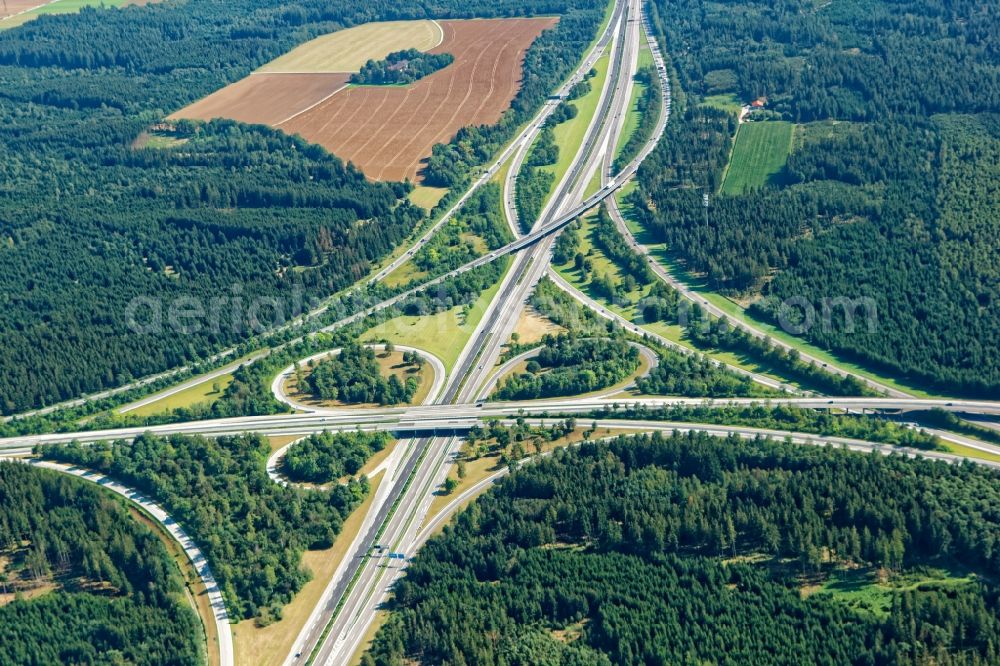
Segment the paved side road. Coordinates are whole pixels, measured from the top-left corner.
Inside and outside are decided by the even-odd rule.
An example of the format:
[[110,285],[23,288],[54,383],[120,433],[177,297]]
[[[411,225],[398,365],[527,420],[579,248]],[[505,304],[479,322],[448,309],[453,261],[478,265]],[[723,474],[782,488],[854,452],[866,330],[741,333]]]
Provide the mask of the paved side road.
[[161,524],[181,547],[205,585],[213,611],[219,641],[220,663],[224,666],[234,666],[234,657],[231,625],[221,591],[212,573],[207,560],[202,551],[173,518],[147,496],[104,475],[87,469],[47,461],[31,460],[27,464],[76,476],[106,488],[130,501],[140,507]]

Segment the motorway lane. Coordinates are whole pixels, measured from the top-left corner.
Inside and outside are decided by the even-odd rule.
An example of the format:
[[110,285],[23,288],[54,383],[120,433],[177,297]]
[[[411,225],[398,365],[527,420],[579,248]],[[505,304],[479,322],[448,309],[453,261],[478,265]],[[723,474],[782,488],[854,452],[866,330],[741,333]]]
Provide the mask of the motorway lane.
[[[615,196],[610,196],[607,200],[609,211],[619,230],[636,253],[647,257],[650,267],[656,275],[689,301],[697,303],[708,313],[731,323],[757,338],[764,339],[769,336],[749,322],[742,319],[734,318],[695,292],[677,278],[650,253],[649,248],[640,244],[625,222],[620,210]],[[646,18],[644,17],[647,40],[652,52],[663,90],[660,121],[660,126],[664,127],[669,118],[671,101],[670,86],[663,57]],[[823,368],[827,371],[842,376],[852,376],[872,388],[892,397],[907,397],[911,394],[890,387],[865,377],[826,363],[802,350],[798,350],[799,356],[804,360]],[[792,351],[792,346],[777,339],[771,338],[776,347]]]
[[[780,441],[790,440],[795,444],[820,446],[833,445],[864,453],[877,452],[887,455],[894,453],[915,457],[924,457],[952,463],[962,462],[962,458],[954,455],[900,448],[848,438],[830,438],[809,434],[800,434],[773,430],[728,428],[720,431],[717,427],[678,422],[674,423],[632,421],[628,422],[605,420],[596,420],[597,428],[612,428],[620,430],[627,427],[626,423],[643,426],[636,434],[660,431],[665,433],[694,431],[725,436],[736,434],[744,438],[767,436]],[[467,502],[493,485],[510,473],[509,467],[505,467],[483,479],[464,491],[445,506],[422,528],[415,541],[414,550],[418,549]],[[958,441],[949,433],[928,429],[923,430],[950,441]],[[1000,464],[993,462],[973,461],[1000,470]],[[537,458],[529,457],[518,462],[518,467]],[[526,419],[529,423],[538,424],[543,422],[537,419]]]
[[[421,292],[444,281],[509,254],[519,252],[567,225],[574,219],[607,198],[625,184],[636,171],[643,160],[655,147],[662,135],[662,128],[658,128],[653,137],[634,160],[621,171],[610,183],[581,204],[544,227],[478,259],[394,297],[387,299],[337,321],[318,330],[326,332],[341,328],[394,305],[417,293]],[[188,370],[189,366],[183,366],[115,388],[18,415],[2,417],[3,421],[51,413],[59,409],[77,406],[149,384],[163,378],[174,376]],[[303,326],[305,321],[314,319],[326,313],[331,308],[332,297],[328,303],[314,309],[294,321],[279,327],[265,335],[271,335]],[[256,358],[303,340],[305,336],[301,336],[290,341],[257,353]],[[235,347],[220,352],[209,358],[213,362],[232,356],[236,351]],[[226,373],[231,369],[228,365],[202,377],[202,381]],[[492,165],[485,175],[490,178],[498,172],[503,163]],[[416,244],[414,250],[424,244],[430,236],[426,234]],[[508,157],[518,148],[513,143],[504,154]],[[552,113],[555,104],[554,100],[543,112]],[[351,290],[346,295],[359,295],[360,290]],[[582,74],[578,72],[576,77],[565,85],[576,82]]]
[[[526,253],[519,255],[500,292],[474,334],[469,350],[475,350],[460,361],[456,366],[465,383],[456,388],[456,398],[460,401],[469,401],[493,370],[505,344],[516,325],[521,308],[546,270],[555,238],[553,234],[541,240]],[[576,202],[582,200],[591,176],[598,167],[600,154],[595,152],[605,140],[605,134],[612,125],[607,121],[621,95],[630,92],[631,80],[621,68],[631,60],[626,52],[629,50],[627,24],[628,19],[636,10],[636,0],[630,0],[621,13],[617,13],[613,23],[614,29],[609,40],[610,54],[609,76],[601,93],[597,109],[579,150],[572,163],[536,222],[533,231],[543,228],[556,216],[564,213]]]
[[[473,392],[495,364],[499,349],[507,340],[506,329],[512,318],[516,324],[517,313],[526,295],[536,282],[537,267],[548,254],[551,239],[545,238],[527,252],[516,256],[512,267],[505,276],[499,292],[491,303],[456,363],[454,373],[458,380],[446,391],[445,402],[451,402]],[[578,153],[533,227],[534,233],[551,219],[553,210],[561,210],[566,206],[567,197],[572,195],[571,189],[580,178],[581,172],[586,167]],[[587,73],[609,45],[614,49],[617,43],[625,4],[619,3],[605,33],[579,69],[579,74]],[[602,90],[597,111],[585,137],[580,153],[585,155],[587,147],[595,142],[595,126],[600,127],[601,112],[607,107],[608,87]],[[508,199],[504,210],[510,210]]]
[[335,414],[288,414],[207,420],[154,426],[20,436],[0,439],[0,452],[21,451],[28,447],[58,443],[130,440],[144,433],[165,436],[176,434],[215,436],[252,432],[267,434],[306,434],[327,429],[341,431],[354,429],[400,431],[411,427],[426,431],[434,428],[467,427],[488,418],[515,416],[520,412],[530,414],[555,413],[578,414],[619,405],[640,406],[651,409],[680,405],[713,407],[761,405],[790,405],[803,408],[879,412],[894,414],[938,408],[949,412],[1000,416],[1000,402],[994,401],[924,399],[920,398],[812,397],[778,397],[765,400],[747,398],[713,399],[674,397],[667,396],[615,400],[603,398],[564,398],[525,402],[487,403],[480,407],[473,403],[353,410],[343,410]]
[[[315,662],[320,664],[341,663],[352,654],[355,646],[359,644],[367,628],[374,619],[377,603],[388,595],[389,587],[400,573],[400,569],[373,563],[361,568],[351,594],[345,598],[343,609],[334,617],[329,635],[315,654]],[[382,540],[396,550],[406,548],[413,540],[432,499],[432,490],[442,482],[448,471],[448,465],[460,447],[461,441],[453,437],[433,439],[428,449],[427,460],[419,465],[415,473],[413,491],[402,496],[398,511],[387,524]],[[544,239],[541,246],[515,258],[513,270],[508,271],[498,297],[491,304],[469,342],[462,351],[440,401],[449,403],[475,389],[475,381],[469,382],[469,368],[482,358],[483,345],[497,332],[492,328],[498,318],[503,318],[509,308],[507,304],[516,300],[515,293],[524,286],[525,274],[540,253],[547,253],[550,239]],[[578,75],[591,67],[612,34],[610,27],[619,23],[622,10],[620,5],[616,8],[608,30],[585,60]],[[577,177],[577,169],[571,168],[567,178]],[[478,375],[473,371],[472,380]],[[521,155],[528,150],[527,145]]]
[[[513,155],[531,145],[541,127],[558,105],[558,100],[547,101],[536,117],[507,147],[485,172],[466,191],[453,207],[448,211],[403,254],[371,277],[366,283],[379,282],[410,258],[444,224],[464,205],[476,190],[493,178]],[[13,419],[46,415],[62,409],[72,408],[148,385],[157,381],[184,373],[191,369],[189,364],[159,373],[113,388],[15,415],[0,417],[0,422],[7,422]],[[231,372],[244,363],[248,363],[267,354],[274,349],[263,349],[255,354],[253,359],[226,365],[170,389],[123,408],[123,413],[178,392],[202,382],[207,381]],[[564,98],[582,75],[578,71],[555,94]],[[233,356],[237,350],[235,346],[208,357],[211,364]],[[303,319],[313,319],[330,310],[328,304],[316,308],[304,315]],[[342,320],[322,330],[333,330],[361,318],[357,316]],[[296,322],[291,322],[270,332],[276,333],[301,325]],[[398,300],[394,299],[388,305],[395,304]],[[299,342],[303,338],[298,338],[291,343]],[[385,308],[379,307],[371,312]]]
[[[694,353],[689,348],[651,332],[642,330],[630,321],[610,311],[578,290],[554,270],[550,270],[549,275],[556,285],[587,308],[637,334],[649,336],[661,344],[686,354]],[[608,133],[603,149],[603,167],[600,174],[602,186],[608,186],[615,157],[615,150],[627,120],[631,98],[632,78],[627,80],[627,91],[617,96],[612,119],[612,130]],[[626,56],[630,58],[627,71],[636,71],[638,67],[638,56],[642,22],[641,11],[638,7],[628,22],[628,40],[631,47]],[[725,364],[713,359],[708,359],[715,365],[749,377],[754,381],[770,388],[792,393],[800,393],[799,389],[768,377]],[[658,127],[653,134],[661,133],[669,116],[669,85],[666,84]],[[611,196],[607,200],[613,218],[616,212],[621,217],[617,207],[615,197]],[[647,42],[651,41],[651,33],[647,32]]]
[[413,295],[425,292],[430,288],[459,275],[492,262],[503,256],[519,252],[556,233],[575,219],[609,197],[629,180],[643,160],[655,147],[662,135],[662,129],[658,129],[633,161],[628,165],[604,187],[570,210],[562,214],[552,221],[542,225],[531,233],[464,265],[386,300],[371,306],[321,329],[323,331],[331,331],[363,319],[365,317],[397,304]]
[[[285,663],[290,665],[315,655],[315,663],[325,664],[336,654],[356,643],[344,627],[345,622],[353,622],[352,626],[358,626],[365,608],[364,601],[351,592],[372,585],[380,564],[369,557],[376,540],[384,529],[383,539],[401,540],[394,530],[398,528],[395,505],[408,506],[407,498],[414,483],[419,487],[424,483],[428,466],[421,464],[427,456],[435,456],[441,446],[440,440],[425,438],[416,441],[415,446],[407,447],[406,454],[394,459],[394,464],[388,467],[393,483],[391,492],[384,495],[380,491],[358,536],[347,551],[353,555],[344,561],[294,644],[293,653],[287,657]],[[443,364],[436,357],[411,347],[400,346],[396,348],[423,353],[435,363],[435,383],[425,403],[432,406],[440,403],[447,378]],[[363,627],[374,620],[375,607],[371,606],[371,613]],[[271,388],[282,389],[276,379]],[[362,627],[356,637],[358,641],[365,631]],[[394,520],[385,523],[391,514]],[[350,648],[346,657],[354,652]]]
[[361,530],[348,551],[351,555],[344,559],[318,605],[294,645],[294,652],[287,658],[285,663],[302,662],[323,639],[325,630],[334,616],[359,571],[368,563],[368,554],[389,514],[407,487],[411,476],[421,460],[430,440],[423,438],[415,441],[412,447],[408,443],[398,445],[407,447],[405,462],[395,475],[386,477],[391,483],[385,486],[391,489],[385,494],[379,493],[372,507],[374,514],[366,517]]
[[[511,167],[504,185],[504,196],[507,201],[508,188],[513,202],[513,182],[520,167],[535,140],[546,122],[559,105],[560,99],[550,99],[544,104],[542,109],[504,150],[501,154],[471,186],[455,204],[426,232],[420,238],[409,251],[403,254],[373,276],[368,283],[380,282],[412,257],[420,246],[424,245],[439,228],[458,212],[478,189],[490,181],[503,167],[506,162],[513,157],[515,161]],[[591,52],[577,70],[551,97],[565,98],[572,88],[593,65],[597,58]],[[521,235],[517,223],[515,211],[513,218],[507,218],[512,221],[512,231],[516,237]],[[603,48],[607,41],[607,33],[597,41],[594,52]],[[610,25],[613,24],[618,11],[617,6]]]
[[[8,422],[15,419],[23,419],[50,414],[58,410],[76,407],[87,403],[104,399],[172,377],[192,370],[191,365],[185,365],[114,388],[102,391],[75,399],[54,404],[44,408],[9,416],[0,417],[0,422]],[[201,383],[208,381],[236,370],[243,364],[268,354],[269,350],[262,350],[250,358],[233,362],[204,374],[199,375],[166,390],[158,392],[138,402],[120,408],[118,413],[124,413],[169,396]],[[230,357],[236,352],[233,348],[209,357],[208,362],[218,362]]]
[[914,429],[918,429],[936,436],[942,440],[995,455],[1000,455],[1000,446],[945,430],[913,425]]
[[447,471],[446,463],[459,441],[454,437],[433,439],[424,461],[417,469],[411,484],[412,489],[399,504],[378,540],[384,548],[369,557],[331,628],[329,636],[316,655],[315,664],[329,664],[344,663],[353,654],[376,615],[380,603],[388,594],[390,587],[405,569],[405,559],[389,559],[388,552],[402,553],[408,558],[413,555],[412,545],[419,523],[433,499],[433,491],[440,483],[441,473]]
[[[641,154],[639,158],[626,168],[623,173],[610,182],[596,194],[585,202],[554,222],[548,228],[544,228],[534,237],[529,236],[520,240],[500,251],[492,253],[482,262],[495,260],[498,256],[510,252],[514,252],[529,246],[570,221],[577,214],[591,207],[622,185],[625,181],[634,171],[644,154]],[[376,415],[363,420],[367,427],[378,428],[384,428],[391,427],[392,423],[379,422]],[[455,419],[450,418],[451,414],[446,412],[437,417],[437,422],[444,427],[453,422],[458,423]],[[281,427],[292,429],[302,427],[298,423],[292,421]],[[327,417],[342,419],[338,422],[342,427],[352,417]],[[655,145],[654,141],[646,146],[645,155]],[[424,426],[432,425],[432,421],[424,421]],[[470,269],[472,265],[462,268],[459,272]],[[443,460],[444,456],[438,458]]]
[[[592,418],[586,415],[596,409],[609,409],[615,406],[642,405],[652,409],[658,406],[681,405],[714,407],[763,404],[759,402],[742,400],[720,401],[701,401],[689,399],[656,400],[640,399],[621,401],[600,398],[596,399],[567,399],[563,402],[545,401],[489,404],[480,409],[470,405],[448,406],[455,411],[445,411],[435,414],[413,414],[390,421],[355,423],[340,421],[334,424],[326,422],[329,417],[302,415],[287,418],[291,422],[264,427],[245,427],[211,432],[213,436],[254,432],[272,435],[303,435],[324,430],[352,431],[356,429],[411,433],[415,432],[430,433],[452,430],[456,432],[464,431],[476,425],[483,426],[488,418],[510,424],[521,418],[532,424],[551,424],[555,419],[574,416],[596,422],[602,428],[680,429],[751,436],[768,434],[779,439],[793,433],[734,426],[680,422],[676,423],[635,419]],[[994,467],[1000,464],[934,451],[918,451],[924,457],[952,461],[965,460]],[[825,407],[816,399],[769,400],[767,405],[790,404],[813,408]],[[887,399],[898,409],[927,409],[922,400]],[[869,450],[906,452],[905,448],[882,444],[871,444]],[[861,409],[858,402],[829,405],[832,410]],[[841,438],[799,433],[802,437],[839,443]],[[978,442],[982,450],[1000,455],[1000,447]],[[3,455],[9,455],[6,449],[0,446]],[[1000,414],[1000,408],[994,408],[996,414]]]

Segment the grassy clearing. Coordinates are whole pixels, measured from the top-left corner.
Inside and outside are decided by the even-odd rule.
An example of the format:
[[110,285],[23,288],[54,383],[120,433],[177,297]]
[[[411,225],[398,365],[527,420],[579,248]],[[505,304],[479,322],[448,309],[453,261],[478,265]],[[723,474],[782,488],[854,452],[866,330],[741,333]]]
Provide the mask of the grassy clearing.
[[834,120],[824,120],[794,125],[795,129],[792,147],[792,152],[811,149],[814,144],[833,139],[841,139],[853,135],[859,135],[865,124],[857,122]]
[[163,398],[127,413],[131,415],[142,417],[166,413],[182,408],[189,408],[202,403],[213,403],[220,398],[233,380],[233,374],[226,374],[216,378],[207,380],[172,395]]
[[424,209],[429,212],[435,207],[448,192],[448,188],[424,186],[417,186],[412,190],[408,196],[409,200],[415,205]]
[[283,610],[282,619],[266,627],[257,627],[253,619],[241,621],[233,626],[235,660],[237,664],[266,666],[281,663],[291,651],[294,642],[313,609],[319,602],[323,592],[343,559],[347,554],[352,541],[360,530],[365,517],[371,508],[379,485],[385,477],[383,472],[370,479],[371,488],[365,502],[345,520],[341,531],[331,548],[325,550],[304,552],[301,564],[313,572],[313,577]]
[[[393,452],[400,442],[398,439],[393,439],[380,451],[377,452],[369,458],[358,472],[356,476],[367,476],[372,477],[376,468],[384,462]],[[345,477],[344,482],[348,481],[352,477]]]
[[18,26],[35,19],[44,14],[59,14],[76,13],[85,7],[106,7],[111,8],[120,7],[127,4],[128,0],[59,0],[45,4],[41,4],[46,0],[39,0],[40,6],[22,14],[0,21],[0,30],[8,29]]
[[426,51],[438,45],[443,37],[441,29],[435,22],[427,20],[370,23],[324,35],[301,45],[260,68],[258,72],[298,72],[302,73],[357,72],[369,59],[380,60],[392,52],[411,48]]
[[[485,313],[486,309],[500,288],[501,280],[480,296],[467,311],[463,305],[428,316],[400,316],[371,328],[360,337],[362,341],[376,341],[388,339],[397,344],[406,345],[425,350],[440,358],[448,371],[452,369],[461,351]],[[507,270],[511,264],[509,258],[504,260]]]
[[608,303],[603,295],[592,287],[588,278],[592,275],[608,275],[614,282],[619,283],[623,280],[624,274],[594,243],[592,234],[597,212],[591,212],[580,219],[580,227],[576,232],[581,240],[577,251],[583,255],[591,262],[591,269],[589,273],[576,269],[572,261],[555,267],[559,273],[582,292],[605,305],[610,310],[630,320],[635,316],[635,306],[647,293],[647,289],[641,288],[629,294],[626,303]]
[[514,332],[519,336],[518,341],[522,344],[532,344],[541,341],[546,334],[556,334],[567,331],[564,327],[558,325],[539,313],[532,306],[525,306],[520,313]]
[[968,584],[975,580],[974,576],[961,574],[940,569],[923,569],[895,575],[885,580],[880,580],[879,571],[869,568],[839,569],[818,587],[811,586],[802,590],[803,596],[813,596],[826,595],[846,605],[856,612],[873,616],[881,620],[887,619],[891,610],[894,595],[900,592],[918,590],[924,587],[955,587]]
[[947,441],[941,441],[941,444],[947,452],[966,457],[971,458],[996,462],[1000,462],[1000,455],[979,449]]
[[624,202],[624,197],[636,188],[630,183],[620,194],[621,209],[627,225],[640,243],[648,248],[651,255],[677,279],[686,285],[702,299],[717,307],[736,321],[745,321],[768,336],[817,359],[821,362],[847,371],[916,397],[930,398],[943,397],[899,380],[883,376],[853,362],[844,359],[832,352],[815,346],[798,337],[787,333],[778,327],[753,316],[741,305],[722,295],[709,291],[702,280],[687,272],[668,251],[665,244],[655,239],[636,219],[630,212],[632,207]]
[[270,436],[268,438],[272,453],[289,444],[303,437],[299,435],[283,435],[281,436]]
[[785,121],[746,122],[739,126],[735,143],[726,172],[721,190],[725,194],[738,194],[746,190],[761,187],[770,181],[785,165],[792,145],[793,125]]
[[655,62],[651,51],[647,42],[647,34],[644,28],[640,28],[640,35],[641,45],[638,57],[637,66],[638,68],[649,67],[655,67]]
[[175,136],[174,134],[160,131],[143,131],[132,144],[132,149],[140,149],[145,148],[163,150],[174,148],[183,145],[189,141],[189,139]]
[[588,198],[597,192],[602,187],[601,178],[601,168],[599,167],[594,173],[587,187],[584,191],[584,198]]
[[737,115],[741,112],[742,107],[741,103],[735,94],[730,93],[726,94],[715,95],[704,97],[700,105],[722,110]]
[[578,112],[575,118],[557,125],[553,130],[555,142],[559,148],[559,157],[556,163],[538,168],[554,175],[553,187],[546,199],[546,204],[567,172],[584,140],[588,128],[597,108],[601,93],[607,78],[610,59],[608,55],[604,55],[595,64],[596,75],[590,79],[591,91],[586,95],[572,102]]
[[407,285],[416,280],[420,280],[427,277],[427,273],[418,269],[410,259],[399,266],[384,278],[383,283],[386,286],[393,289]]
[[639,101],[648,87],[638,81],[634,81],[631,89],[629,105],[623,130],[617,141],[614,153],[615,159],[619,158],[625,145],[635,132],[638,127],[642,115],[638,105]]

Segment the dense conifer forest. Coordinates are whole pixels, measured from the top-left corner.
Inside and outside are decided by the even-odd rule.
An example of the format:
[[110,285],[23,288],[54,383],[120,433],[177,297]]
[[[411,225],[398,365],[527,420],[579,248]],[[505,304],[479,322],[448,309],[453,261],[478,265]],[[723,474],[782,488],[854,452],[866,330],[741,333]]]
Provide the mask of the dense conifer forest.
[[991,664],[1000,659],[997,575],[1000,571],[1000,486],[996,471],[968,464],[954,465],[763,441],[723,440],[697,433],[642,436],[588,444],[524,466],[464,511],[443,535],[428,542],[394,590],[393,612],[363,663],[528,664],[808,663],[825,664]]
[[[0,34],[0,294],[0,413],[16,412],[112,386],[198,358],[298,314],[301,309],[361,278],[419,224],[424,213],[402,199],[407,185],[369,183],[360,172],[321,149],[263,127],[221,122],[160,127],[151,139],[142,135],[169,113],[241,77],[294,46],[320,34],[369,21],[420,18],[560,14],[565,18],[526,53],[531,66],[514,106],[498,127],[469,130],[449,150],[461,150],[460,172],[482,161],[544,98],[577,58],[599,22],[604,3],[595,0],[501,0],[497,2],[359,2],[316,0],[203,0],[104,10],[86,9],[77,15],[48,16]],[[190,313],[192,296],[208,311],[219,295],[227,297],[220,314],[200,318],[182,334],[168,323],[171,304]],[[129,302],[142,296],[138,319],[149,324],[151,308],[161,307],[162,323],[137,336],[129,327]],[[254,299],[265,299],[255,322],[247,310]]]
[[[796,297],[822,314],[824,299],[873,299],[877,326],[851,325],[836,308],[830,325],[813,325],[805,335],[812,341],[887,372],[946,391],[993,396],[1000,390],[1000,363],[989,341],[1000,338],[1000,275],[997,270],[996,236],[1000,210],[994,187],[1000,150],[1000,34],[997,3],[924,1],[835,3],[691,0],[653,0],[653,22],[670,57],[674,78],[674,111],[663,142],[640,171],[641,191],[633,196],[645,225],[714,290],[761,299],[753,308],[757,315],[777,321],[784,300]],[[707,222],[701,193],[715,194],[720,185],[738,122],[731,106],[765,98],[765,117],[797,122],[788,164],[761,189],[711,198]],[[803,312],[800,304],[786,313],[793,320]]]
[[271,450],[267,439],[257,434],[212,439],[185,436],[159,437],[143,435],[131,443],[122,442],[89,446],[61,445],[43,449],[46,457],[85,466],[108,474],[156,498],[203,549],[225,597],[230,614],[239,619],[256,617],[262,625],[281,617],[281,609],[312,575],[300,565],[303,550],[330,548],[348,515],[359,505],[369,490],[365,478],[322,491],[304,490],[278,485],[267,476],[265,465]]
[[180,573],[157,535],[137,521],[121,502],[91,483],[59,473],[10,462],[0,462],[0,600],[0,664],[109,663],[193,665],[205,663],[204,635],[198,619],[185,598]]

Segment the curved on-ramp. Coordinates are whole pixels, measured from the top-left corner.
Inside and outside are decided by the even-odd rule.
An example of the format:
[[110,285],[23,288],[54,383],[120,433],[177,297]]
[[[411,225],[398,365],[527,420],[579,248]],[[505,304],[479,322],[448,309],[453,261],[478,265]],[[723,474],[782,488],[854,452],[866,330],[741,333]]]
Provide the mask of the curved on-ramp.
[[153,519],[178,543],[198,574],[206,590],[213,613],[219,643],[218,646],[221,666],[235,666],[231,625],[225,603],[221,590],[212,573],[207,558],[195,542],[165,510],[147,496],[103,474],[84,468],[47,461],[15,459],[22,462],[41,468],[52,470],[86,480],[109,490],[123,497],[140,508]]
[[[318,353],[290,365],[280,372],[272,382],[271,389],[273,396],[280,402],[298,411],[313,414],[347,414],[365,411],[365,408],[349,407],[318,407],[301,403],[288,395],[284,388],[288,380],[294,376],[296,365],[303,366],[313,361],[338,355],[342,349],[338,348]],[[430,363],[434,374],[432,386],[422,404],[428,404],[434,401],[443,388],[447,374],[443,362],[437,357],[429,352],[421,349],[403,345],[392,345],[396,351],[414,352]],[[384,352],[386,345],[382,344],[365,344],[364,347]]]
[[[488,399],[501,380],[517,365],[540,354],[543,346],[537,346],[513,357],[502,364],[493,372],[479,390],[476,398],[477,402]],[[637,349],[647,362],[647,367],[644,371],[635,373],[630,377],[633,381],[647,375],[658,366],[659,358],[653,350],[646,346],[634,341],[626,341],[630,345]],[[587,394],[587,397],[606,397],[626,389],[630,385],[620,386],[616,385],[605,389],[598,389],[594,392]]]
[[[289,378],[294,375],[296,365],[304,365],[311,361],[334,356],[342,349],[334,349],[315,354],[286,368],[276,376],[271,385],[272,393],[277,400],[297,410],[317,414],[350,414],[366,411],[362,408],[319,408],[297,402],[285,392],[284,387]],[[422,349],[404,345],[394,345],[395,350],[416,353],[429,362],[433,369],[434,375],[432,387],[421,404],[426,405],[433,403],[442,390],[447,376],[444,364],[438,357]],[[267,460],[266,467],[267,474],[272,481],[284,486],[292,485],[299,486],[288,481],[279,471],[281,461],[291,447],[302,441],[306,437],[301,437],[281,447],[272,453]],[[391,455],[368,474],[372,476],[381,471],[394,469],[398,463],[404,447],[398,445]],[[374,350],[384,350],[387,345],[381,344],[363,345]]]

